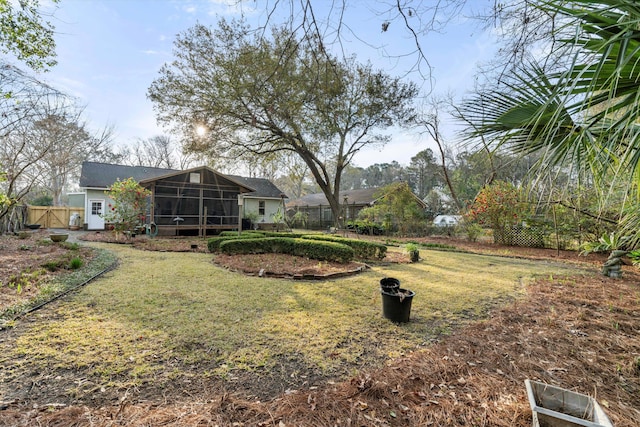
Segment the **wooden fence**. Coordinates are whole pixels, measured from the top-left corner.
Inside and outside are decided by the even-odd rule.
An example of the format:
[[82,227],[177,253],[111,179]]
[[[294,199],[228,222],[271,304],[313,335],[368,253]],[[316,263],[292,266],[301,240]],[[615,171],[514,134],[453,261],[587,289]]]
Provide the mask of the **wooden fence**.
[[35,206],[28,206],[28,224],[40,224],[42,228],[68,228],[71,214],[76,213],[80,215],[81,219],[80,223],[81,225],[86,222],[84,214],[84,208],[72,207]]

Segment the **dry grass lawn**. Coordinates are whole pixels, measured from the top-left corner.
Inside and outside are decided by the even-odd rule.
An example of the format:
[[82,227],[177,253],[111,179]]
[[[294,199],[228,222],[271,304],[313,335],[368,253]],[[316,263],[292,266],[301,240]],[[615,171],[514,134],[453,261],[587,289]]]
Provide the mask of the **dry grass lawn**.
[[[422,263],[377,265],[366,273],[333,281],[306,282],[243,276],[214,266],[211,254],[143,252],[122,245],[109,247],[122,259],[120,267],[71,297],[23,320],[1,337],[2,365],[0,388],[7,409],[0,412],[0,425],[165,425],[531,425],[528,404],[524,398],[523,378],[536,378],[604,396],[616,426],[632,426],[629,416],[639,415],[640,359],[637,324],[640,313],[638,277],[613,282],[599,277],[596,271],[550,262],[422,250]],[[416,291],[410,324],[396,325],[382,318],[378,281],[387,275],[400,279],[403,287]],[[482,322],[472,322],[500,305],[507,305]]]

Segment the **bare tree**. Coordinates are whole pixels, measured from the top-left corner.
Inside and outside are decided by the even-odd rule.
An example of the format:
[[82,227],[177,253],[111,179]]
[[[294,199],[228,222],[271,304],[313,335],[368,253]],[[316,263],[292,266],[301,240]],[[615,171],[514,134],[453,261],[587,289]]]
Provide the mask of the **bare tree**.
[[171,169],[175,168],[174,150],[170,136],[159,135],[145,139],[138,139],[132,149],[132,156],[136,165]]
[[25,176],[41,188],[47,190],[51,195],[55,206],[61,206],[63,192],[68,186],[70,180],[78,176],[82,162],[87,160],[98,161],[109,161],[112,157],[112,150],[113,128],[108,126],[94,134],[82,117],[83,110],[73,106],[69,106],[50,111],[48,107],[44,112],[45,116],[34,122],[28,131],[26,136],[32,145],[36,146],[43,152],[43,156],[25,171]]
[[0,99],[0,171],[4,179],[0,183],[0,192],[3,196],[4,201],[0,207],[0,220],[27,194],[34,183],[26,177],[26,171],[46,155],[47,150],[34,144],[27,136],[33,123],[43,118],[43,107],[50,107],[54,109],[61,109],[66,97],[60,92],[30,76],[11,64],[2,63],[0,67],[0,93],[4,94]]
[[285,29],[274,29],[272,39],[255,38],[243,23],[221,21],[217,30],[197,25],[178,37],[175,51],[176,59],[162,68],[149,90],[149,97],[154,103],[159,119],[186,136],[193,135],[197,124],[204,124],[210,131],[209,137],[201,139],[200,148],[208,154],[214,153],[218,157],[231,154],[234,159],[247,152],[259,155],[278,153],[295,154],[304,161],[329,203],[335,218],[340,217],[341,206],[339,198],[341,173],[359,151],[368,146],[386,143],[390,137],[380,131],[413,116],[412,102],[417,91],[415,86],[376,70],[369,64],[358,64],[354,58],[342,61],[325,53],[322,40],[316,38],[298,39]]
[[[265,33],[270,26],[283,24],[276,19],[283,19],[291,32],[300,38],[307,37],[323,40],[325,51],[341,52],[345,58],[354,52],[347,46],[358,42],[362,45],[376,50],[396,64],[402,59],[413,58],[408,67],[401,72],[406,74],[417,73],[422,81],[427,84],[427,93],[433,89],[432,67],[424,47],[424,37],[431,33],[443,31],[450,20],[458,16],[467,2],[466,0],[438,0],[434,1],[408,0],[380,0],[374,1],[344,0],[327,2],[323,0],[278,0],[274,2],[267,2],[264,9],[265,17],[264,26],[257,30]],[[370,31],[362,30],[363,14],[380,29],[379,37],[372,36]],[[388,46],[392,34],[398,38],[403,38],[410,41],[400,46]]]
[[[79,174],[80,164],[85,160],[109,161],[113,159],[111,144],[113,129],[108,126],[94,134],[82,117],[83,109],[76,106],[73,99],[30,76],[15,67],[6,64],[0,68],[0,90],[8,95],[0,99],[0,142],[0,171],[4,172],[6,178],[0,189],[14,204],[23,199],[34,186],[50,192],[56,205],[60,205],[63,192],[71,179]],[[3,208],[0,215],[6,214],[7,210]]]
[[441,129],[441,112],[443,101],[438,100],[434,100],[416,117],[415,124],[421,133],[426,133],[436,144],[438,148],[439,156],[443,179],[449,189],[452,199],[459,210],[463,210],[463,206],[458,197],[451,177],[449,171],[447,155],[449,148]]
[[175,169],[186,169],[192,166],[197,162],[203,163],[207,160],[203,157],[191,152],[187,152],[182,143],[176,142],[171,136],[165,135],[157,135],[144,139],[139,139],[130,147],[123,148],[120,153],[121,160],[123,163],[135,166],[145,166],[158,168]]

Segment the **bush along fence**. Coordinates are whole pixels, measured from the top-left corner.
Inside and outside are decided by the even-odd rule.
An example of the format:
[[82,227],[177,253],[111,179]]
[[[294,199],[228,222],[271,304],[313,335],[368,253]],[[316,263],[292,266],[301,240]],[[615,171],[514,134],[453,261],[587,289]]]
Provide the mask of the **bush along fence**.
[[349,262],[354,258],[363,260],[372,259],[383,259],[386,255],[387,247],[381,244],[332,236],[295,234],[295,233],[266,233],[247,232],[239,235],[235,233],[221,233],[221,236],[208,239],[208,248],[210,252],[220,252],[231,255],[257,253],[284,253],[316,259],[343,262]]

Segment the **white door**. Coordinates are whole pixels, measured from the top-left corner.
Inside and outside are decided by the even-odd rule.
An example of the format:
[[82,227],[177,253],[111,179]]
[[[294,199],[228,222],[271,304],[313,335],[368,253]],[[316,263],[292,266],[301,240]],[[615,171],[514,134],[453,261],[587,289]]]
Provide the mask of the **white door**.
[[87,228],[90,230],[104,230],[104,218],[100,215],[103,215],[104,211],[104,200],[89,200],[89,214],[87,220]]

